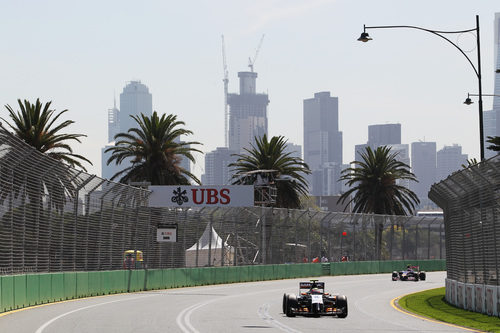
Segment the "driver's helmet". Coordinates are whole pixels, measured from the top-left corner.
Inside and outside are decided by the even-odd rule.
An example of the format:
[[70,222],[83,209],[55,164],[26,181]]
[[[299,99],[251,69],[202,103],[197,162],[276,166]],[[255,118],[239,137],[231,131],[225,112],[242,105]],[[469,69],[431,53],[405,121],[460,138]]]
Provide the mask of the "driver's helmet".
[[319,288],[315,287],[311,289],[311,294],[321,294],[321,290]]

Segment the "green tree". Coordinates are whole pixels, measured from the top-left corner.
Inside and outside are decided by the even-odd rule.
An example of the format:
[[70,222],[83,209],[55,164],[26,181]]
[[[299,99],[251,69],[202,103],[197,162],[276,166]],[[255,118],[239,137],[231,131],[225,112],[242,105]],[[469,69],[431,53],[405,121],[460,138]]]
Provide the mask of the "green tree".
[[229,165],[235,173],[233,176],[233,184],[255,185],[260,177],[266,184],[275,185],[277,190],[276,201],[275,207],[288,208],[299,208],[301,205],[301,196],[307,194],[307,182],[303,175],[311,173],[308,167],[300,158],[291,156],[291,152],[285,152],[287,140],[282,136],[273,136],[270,141],[265,134],[263,137],[255,139],[255,146],[253,143],[250,149],[245,148],[246,154],[235,154],[238,158],[236,162]]
[[493,136],[488,136],[486,142],[491,144],[491,145],[487,147],[487,149],[498,152],[500,151],[500,138],[499,136],[491,137]]
[[39,151],[46,154],[56,160],[64,162],[73,167],[78,167],[86,171],[81,162],[82,161],[92,164],[88,159],[78,154],[74,154],[72,149],[68,142],[73,140],[81,143],[80,137],[86,137],[86,135],[80,134],[63,134],[61,131],[75,122],[71,120],[67,120],[57,125],[56,122],[60,116],[68,111],[67,109],[59,112],[50,109],[51,102],[48,102],[43,105],[38,98],[34,105],[27,100],[22,101],[18,98],[18,104],[21,111],[16,111],[9,105],[5,106],[13,123],[13,125],[1,117],[13,131],[15,135]]
[[[7,144],[3,146],[4,153],[1,159],[6,162],[2,163],[2,178],[10,177],[11,189],[0,189],[0,200],[6,199],[10,190],[16,199],[21,194],[23,205],[27,196],[30,200],[29,205],[33,207],[34,211],[41,211],[43,203],[42,196],[48,193],[49,205],[61,211],[68,196],[74,197],[76,190],[82,180],[76,176],[78,172],[70,169],[66,166],[77,167],[87,171],[81,162],[92,164],[87,158],[74,153],[68,142],[73,141],[81,142],[79,138],[87,136],[82,134],[66,134],[60,133],[75,121],[68,120],[57,123],[58,119],[69,110],[57,112],[50,108],[51,102],[42,104],[38,98],[34,104],[26,100],[22,101],[18,98],[19,111],[15,111],[9,104],[5,106],[13,123],[1,118],[14,132],[13,135],[52,159],[42,159],[43,167],[39,166],[39,170],[17,166],[8,162],[19,160],[20,154],[19,148]],[[30,160],[26,163],[40,163],[40,158],[30,155]]]
[[[420,202],[416,194],[409,189],[397,183],[398,180],[402,180],[417,181],[415,175],[410,171],[410,167],[406,164],[397,160],[397,153],[392,153],[390,147],[382,146],[373,151],[369,146],[361,155],[362,161],[353,161],[354,166],[344,169],[341,174],[340,181],[347,181],[347,185],[350,189],[342,194],[338,201],[344,204],[346,201],[348,206],[352,204],[352,211],[356,213],[370,213],[382,215],[412,215],[416,207]],[[379,259],[381,247],[383,222],[377,222],[375,232],[376,254]]]
[[138,127],[129,129],[127,133],[118,133],[115,137],[115,146],[108,148],[104,151],[112,153],[107,162],[108,165],[114,162],[119,165],[123,162],[131,162],[130,166],[115,174],[111,179],[119,178],[120,183],[148,181],[153,185],[190,185],[189,178],[201,185],[197,177],[180,166],[183,157],[195,162],[192,152],[203,152],[190,146],[202,144],[194,141],[188,142],[176,142],[181,135],[192,135],[192,131],[179,127],[186,124],[182,121],[177,120],[177,116],[172,114],[159,116],[155,110],[150,118],[142,114],[138,116],[131,116],[136,122]]

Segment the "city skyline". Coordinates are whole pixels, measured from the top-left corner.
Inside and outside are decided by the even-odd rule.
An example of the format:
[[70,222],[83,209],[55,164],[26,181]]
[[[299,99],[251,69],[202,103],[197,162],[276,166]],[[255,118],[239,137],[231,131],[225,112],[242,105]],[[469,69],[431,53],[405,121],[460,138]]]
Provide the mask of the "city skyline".
[[[268,108],[269,136],[283,135],[293,144],[303,144],[302,101],[317,92],[328,91],[339,100],[339,131],[343,131],[343,162],[354,160],[354,145],[367,142],[366,127],[373,124],[400,123],[403,128],[402,142],[436,141],[438,149],[458,142],[470,158],[479,158],[479,141],[477,103],[470,106],[462,105],[467,93],[477,93],[477,79],[465,58],[450,45],[428,33],[403,29],[369,31],[373,41],[366,44],[356,41],[364,25],[406,24],[447,31],[474,28],[476,14],[480,16],[483,94],[491,94],[494,87],[494,20],[500,6],[495,0],[472,3],[465,1],[422,2],[411,4],[389,1],[382,3],[315,0],[309,1],[257,1],[247,4],[225,1],[216,3],[200,1],[195,8],[188,4],[153,1],[141,7],[127,1],[71,5],[61,1],[33,2],[28,6],[18,3],[6,3],[0,16],[5,27],[17,27],[13,30],[4,29],[0,32],[2,73],[0,101],[15,107],[17,99],[51,101],[56,110],[70,109],[64,116],[75,121],[68,131],[87,135],[82,144],[72,144],[74,151],[89,158],[94,166],[86,166],[90,174],[100,174],[100,150],[107,141],[107,110],[112,107],[115,96],[128,81],[139,80],[148,86],[153,96],[153,111],[176,114],[194,134],[190,139],[204,143],[202,150],[208,152],[224,146],[224,107],[221,35],[225,36],[230,94],[238,91],[237,72],[248,71],[248,58],[254,56],[261,36],[266,34],[253,70],[259,75],[259,92],[269,93],[270,102]],[[468,33],[453,38],[475,62],[475,37]],[[203,173],[204,157],[197,154],[193,171],[198,177]],[[492,98],[484,97],[484,110],[492,110]],[[9,119],[3,107],[0,116]]]

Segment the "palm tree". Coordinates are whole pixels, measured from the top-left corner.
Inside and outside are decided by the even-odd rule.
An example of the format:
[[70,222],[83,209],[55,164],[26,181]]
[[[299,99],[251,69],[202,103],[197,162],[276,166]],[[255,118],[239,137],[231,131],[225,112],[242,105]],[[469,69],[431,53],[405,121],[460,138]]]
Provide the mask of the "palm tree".
[[[16,111],[9,105],[5,106],[13,122],[12,124],[3,118],[0,118],[14,131],[13,135],[47,156],[52,158],[44,161],[43,172],[36,173],[28,171],[29,169],[12,166],[8,163],[3,166],[5,172],[9,169],[13,184],[12,193],[17,197],[24,192],[29,198],[31,206],[40,211],[42,203],[41,197],[48,193],[50,205],[61,211],[68,196],[74,197],[81,180],[74,175],[79,173],[74,170],[70,170],[68,166],[73,167],[78,167],[86,171],[81,162],[87,162],[92,165],[88,159],[78,154],[74,154],[72,148],[67,142],[73,140],[81,143],[80,137],[87,137],[82,134],[64,134],[59,132],[75,122],[69,119],[56,125],[57,121],[68,109],[58,112],[50,108],[51,102],[42,104],[38,98],[34,104],[26,100],[22,101],[18,99],[20,111]],[[8,153],[2,157],[6,162],[19,155],[18,151],[10,149]],[[40,161],[40,157],[31,156],[31,162],[35,164]],[[4,199],[6,195],[5,191],[0,191],[0,200]],[[50,169],[50,173],[45,172]]]
[[[353,161],[354,167],[345,168],[342,172],[341,181],[347,181],[347,185],[350,189],[341,195],[338,201],[344,204],[347,200],[347,206],[354,203],[352,211],[356,213],[369,213],[387,215],[410,215],[414,213],[416,207],[420,202],[416,194],[409,189],[397,183],[398,180],[404,180],[417,181],[415,175],[410,171],[410,167],[406,164],[397,160],[397,153],[391,153],[391,148],[386,146],[380,146],[375,151],[368,147],[361,154],[362,161]],[[380,258],[383,222],[378,222],[375,234],[376,250],[376,257]]]
[[234,184],[240,184],[255,185],[260,176],[268,184],[275,184],[277,191],[276,202],[275,206],[286,208],[298,208],[301,206],[300,197],[307,194],[307,183],[303,175],[311,173],[308,167],[300,158],[290,156],[292,152],[285,152],[287,140],[282,136],[273,136],[269,142],[265,134],[263,137],[255,139],[255,145],[251,145],[250,149],[244,148],[247,154],[235,154],[238,158],[236,162],[229,164],[235,173],[232,178]]
[[499,136],[491,137],[493,136],[488,136],[486,142],[493,144],[487,147],[487,149],[498,152],[500,151],[500,138]]
[[18,99],[20,111],[16,111],[9,105],[5,106],[14,124],[11,124],[3,118],[0,118],[13,130],[15,135],[39,151],[46,154],[56,160],[64,162],[73,167],[78,167],[86,171],[80,160],[92,164],[88,159],[78,154],[74,154],[72,148],[67,142],[73,140],[81,143],[79,137],[86,137],[86,135],[80,134],[60,134],[62,130],[75,122],[71,120],[67,120],[55,126],[55,123],[61,115],[67,112],[67,109],[59,112],[50,109],[51,102],[48,102],[43,105],[38,98],[34,105],[27,100],[22,101]]
[[469,168],[469,167],[478,165],[479,163],[476,158],[472,158],[467,160],[467,165],[463,164],[461,165],[464,169]]
[[114,162],[118,165],[124,162],[132,161],[130,166],[115,174],[111,179],[121,178],[118,180],[123,183],[147,181],[154,185],[189,185],[189,179],[194,180],[197,184],[201,184],[197,177],[179,165],[183,157],[195,162],[192,152],[203,152],[190,146],[202,143],[196,142],[176,142],[180,136],[194,134],[190,130],[179,128],[184,122],[177,120],[177,116],[172,114],[159,116],[155,110],[150,118],[142,114],[138,116],[131,116],[137,123],[138,127],[129,129],[127,133],[119,133],[115,136],[116,142],[114,147],[108,148],[104,151],[112,153],[106,164]]

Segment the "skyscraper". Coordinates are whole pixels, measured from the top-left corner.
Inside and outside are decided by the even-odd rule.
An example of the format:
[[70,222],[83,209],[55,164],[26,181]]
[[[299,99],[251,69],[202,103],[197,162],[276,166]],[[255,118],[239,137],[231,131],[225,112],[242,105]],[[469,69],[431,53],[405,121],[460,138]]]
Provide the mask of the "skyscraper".
[[485,147],[484,155],[486,159],[496,156],[497,152],[487,149],[491,144],[487,142],[489,136],[493,137],[498,136],[497,132],[497,123],[496,125],[498,114],[500,110],[494,111],[496,110],[488,110],[483,112],[483,119],[484,141],[484,149]]
[[290,157],[302,159],[302,149],[301,145],[297,145],[290,142],[287,142],[287,143],[284,150],[285,153],[290,153]]
[[[410,167],[410,162],[409,145],[407,144],[389,144],[386,146],[391,148],[391,153],[396,154],[396,160],[401,162],[404,163]],[[410,181],[406,179],[398,179],[397,182],[398,185],[408,188],[410,187]]]
[[237,158],[234,154],[238,152],[229,150],[227,147],[218,147],[213,151],[205,153],[205,172],[202,176],[202,181],[203,185],[223,185],[230,184],[230,181],[233,174],[228,166],[231,163],[236,162]]
[[254,144],[256,137],[261,137],[268,134],[268,129],[267,106],[269,103],[269,99],[267,94],[256,94],[256,83],[257,73],[253,72],[239,72],[238,76],[240,80],[240,89],[239,94],[228,94],[229,116],[229,132],[228,137],[229,149],[240,153],[244,152],[243,148],[250,148],[250,144]]
[[368,126],[368,145],[373,149],[374,149],[380,146],[395,144],[401,144],[401,124],[380,124],[376,125],[372,125]]
[[[313,172],[312,177],[308,177],[313,188],[310,191],[312,195],[322,195],[324,192],[321,184],[330,188],[338,188],[333,184],[323,184],[324,175],[323,169],[327,169],[331,179],[336,182],[340,176],[340,169],[342,165],[342,134],[339,130],[338,117],[339,113],[338,108],[338,97],[330,97],[330,92],[319,92],[314,94],[314,98],[303,100],[304,148],[304,160]],[[341,187],[339,182],[338,194]],[[333,164],[337,164],[336,168]]]
[[[368,125],[368,142],[365,144],[361,144],[355,145],[355,161],[361,161],[361,156],[360,154],[365,152],[366,148],[369,147],[374,150],[380,146],[393,146],[401,144],[401,124],[379,124],[375,125]],[[401,150],[401,147],[396,148]],[[407,157],[410,154],[406,153]]]
[[123,88],[123,92],[120,95],[120,111],[116,106],[115,101],[113,109],[108,110],[108,144],[101,150],[101,163],[102,177],[109,179],[118,172],[128,167],[129,162],[125,161],[118,165],[107,165],[107,161],[111,154],[109,153],[104,153],[105,149],[114,146],[114,137],[117,133],[126,132],[133,127],[137,127],[137,123],[131,118],[131,115],[140,115],[141,113],[148,117],[152,116],[152,96],[149,92],[148,87],[143,84],[139,81],[131,81]]
[[359,145],[355,145],[355,161],[362,161],[361,156],[361,154],[365,152],[367,147],[369,147],[369,145],[367,144],[357,144]]
[[[484,150],[485,158],[489,158],[496,155],[496,152],[487,149],[490,143],[485,143],[489,136],[500,136],[500,73],[496,72],[494,81],[493,98],[493,107],[491,111],[485,111],[483,114],[484,142]],[[494,26],[494,69],[499,70],[500,68],[500,13],[495,13]]]
[[459,144],[455,144],[451,146],[445,146],[437,152],[437,170],[436,181],[440,181],[446,178],[454,172],[462,168],[462,165],[467,165],[467,154],[462,154],[462,148]]
[[412,171],[415,175],[418,181],[418,182],[410,182],[410,189],[420,198],[420,207],[425,207],[433,204],[427,196],[431,186],[436,182],[436,169],[437,165],[436,158],[436,142],[413,142],[411,145],[411,158],[412,166],[411,164]]
[[[499,58],[500,50],[500,13],[495,13],[494,26],[494,69],[500,69],[500,56]],[[499,95],[493,97],[493,110],[496,111],[500,110],[500,72],[495,74],[494,91],[493,95]],[[500,129],[500,125],[496,128]],[[497,130],[497,135],[499,135],[498,132]]]
[[108,142],[110,142],[114,141],[114,138],[117,133],[119,133],[120,129],[119,124],[119,110],[116,105],[116,100],[115,98],[113,108],[109,109],[108,110]]
[[147,86],[138,81],[130,81],[123,89],[123,91],[120,95],[120,110],[119,114],[120,132],[126,132],[133,127],[137,127],[136,122],[131,117],[131,115],[140,115],[141,113],[150,118],[152,114],[152,96]]

